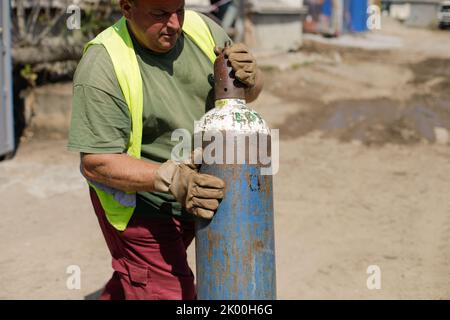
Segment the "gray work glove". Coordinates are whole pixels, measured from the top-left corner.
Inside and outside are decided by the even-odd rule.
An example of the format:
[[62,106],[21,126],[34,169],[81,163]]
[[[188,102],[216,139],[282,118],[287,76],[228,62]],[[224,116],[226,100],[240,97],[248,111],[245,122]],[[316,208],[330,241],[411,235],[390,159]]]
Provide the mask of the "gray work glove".
[[191,163],[179,163],[172,160],[168,160],[156,171],[154,185],[157,192],[171,193],[187,212],[199,217],[206,219],[212,219],[216,209],[218,208],[219,200],[223,198],[225,187],[225,182],[221,179],[211,175],[198,173],[198,166]]

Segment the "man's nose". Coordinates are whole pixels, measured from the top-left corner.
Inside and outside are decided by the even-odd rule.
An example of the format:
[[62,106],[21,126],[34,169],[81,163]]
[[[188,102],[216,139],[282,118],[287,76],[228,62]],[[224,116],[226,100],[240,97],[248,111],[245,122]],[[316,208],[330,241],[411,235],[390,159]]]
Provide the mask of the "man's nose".
[[167,27],[178,31],[181,27],[181,16],[177,13],[172,13],[167,23]]

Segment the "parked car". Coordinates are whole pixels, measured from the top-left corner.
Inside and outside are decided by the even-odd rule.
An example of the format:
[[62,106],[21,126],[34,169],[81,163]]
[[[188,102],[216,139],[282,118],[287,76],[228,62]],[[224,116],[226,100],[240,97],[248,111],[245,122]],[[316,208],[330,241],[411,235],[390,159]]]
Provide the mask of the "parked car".
[[442,28],[450,27],[450,1],[445,1],[440,5],[439,9],[438,14],[439,27]]

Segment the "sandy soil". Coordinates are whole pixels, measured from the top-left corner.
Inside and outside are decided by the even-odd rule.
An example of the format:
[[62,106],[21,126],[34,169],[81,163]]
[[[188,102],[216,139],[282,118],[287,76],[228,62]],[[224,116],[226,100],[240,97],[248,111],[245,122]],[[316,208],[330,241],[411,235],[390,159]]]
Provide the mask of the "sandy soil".
[[[286,55],[262,57],[259,62],[266,72],[267,80],[266,90],[252,107],[259,111],[272,127],[281,129],[280,170],[275,177],[275,214],[278,299],[383,299],[450,299],[450,204],[447,193],[450,188],[450,151],[448,137],[450,100],[448,96],[450,45],[444,45],[448,32],[406,29],[388,20],[381,33],[401,40],[402,46],[388,51],[353,49],[325,43],[307,42],[301,52]],[[22,142],[16,158],[0,163],[0,202],[3,222],[0,226],[0,299],[83,299],[99,290],[111,275],[110,258],[89,202],[86,187],[78,172],[78,155],[65,152],[66,141],[35,138]],[[369,290],[366,285],[367,269],[372,264],[381,268],[382,286],[380,290]],[[82,270],[81,290],[68,290],[66,268],[77,264]],[[194,268],[193,246],[189,258]]]

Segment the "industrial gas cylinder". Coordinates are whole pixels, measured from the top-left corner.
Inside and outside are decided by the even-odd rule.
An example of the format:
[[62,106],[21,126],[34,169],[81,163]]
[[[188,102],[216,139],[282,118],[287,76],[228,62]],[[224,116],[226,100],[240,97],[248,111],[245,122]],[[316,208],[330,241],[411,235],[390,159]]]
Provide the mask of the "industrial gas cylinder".
[[214,65],[215,93],[215,108],[204,115],[195,127],[195,134],[202,136],[203,161],[199,172],[216,176],[224,180],[226,184],[225,194],[212,220],[197,218],[196,223],[196,274],[198,299],[225,300],[246,299],[255,300],[276,299],[274,236],[273,191],[272,175],[263,173],[268,164],[266,156],[270,156],[271,141],[269,128],[259,114],[246,106],[244,86],[233,77],[233,72],[224,55],[220,53]]

